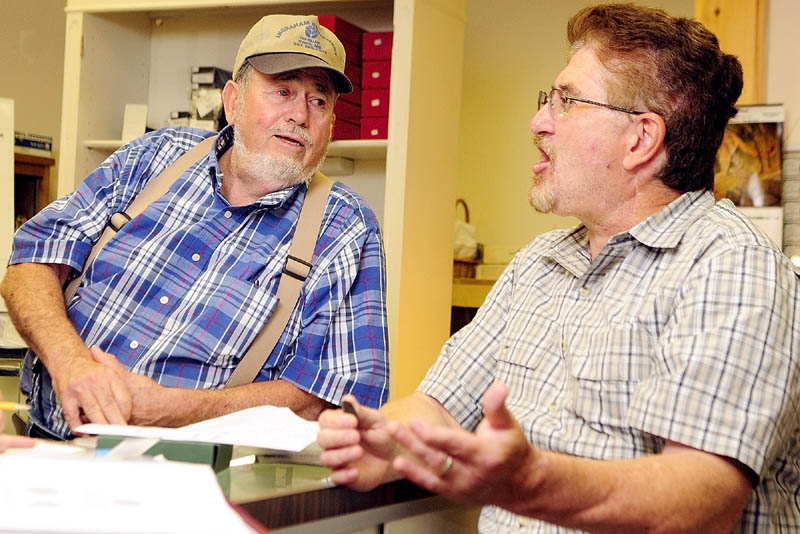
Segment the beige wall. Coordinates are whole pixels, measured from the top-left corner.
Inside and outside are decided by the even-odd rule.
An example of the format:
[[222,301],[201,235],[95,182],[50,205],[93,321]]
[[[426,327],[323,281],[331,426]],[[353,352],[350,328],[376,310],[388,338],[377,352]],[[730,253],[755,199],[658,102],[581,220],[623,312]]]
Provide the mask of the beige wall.
[[786,112],[785,133],[785,149],[800,151],[800,62],[797,58],[800,47],[800,37],[797,32],[800,27],[800,3],[796,0],[769,0],[767,17],[766,42],[766,91],[767,103],[784,103]]
[[[0,74],[0,96],[15,100],[15,130],[50,136],[54,139],[54,158],[58,155],[58,140],[61,118],[62,79],[63,75],[65,28],[64,0],[0,0],[0,43],[2,47],[2,70]],[[56,166],[51,170],[51,201],[57,184]]]
[[[459,168],[458,195],[466,200],[470,208],[471,221],[478,229],[479,241],[493,248],[513,251],[523,246],[537,235],[551,229],[576,224],[576,219],[537,214],[529,205],[527,198],[532,165],[540,156],[532,144],[529,122],[536,109],[538,91],[549,87],[566,62],[566,22],[573,13],[592,3],[584,0],[563,0],[559,3],[537,0],[468,0],[465,42],[461,126]],[[693,17],[694,0],[660,0],[641,3],[667,10],[670,14]],[[797,0],[783,0],[790,4]]]
[[[590,2],[578,0],[547,2],[539,0],[468,0],[467,11],[460,146],[458,195],[467,199],[481,242],[517,249],[539,234],[552,228],[573,224],[575,220],[534,213],[527,203],[530,168],[539,155],[532,147],[528,123],[535,110],[538,89],[548,87],[564,64],[566,56],[565,25],[569,15]],[[53,136],[57,153],[60,121],[64,36],[64,0],[33,0],[26,2],[0,1],[0,32],[4,62],[0,95],[16,100],[16,129]],[[800,148],[800,70],[795,57],[798,44],[796,30],[800,25],[800,3],[795,0],[770,0],[767,23],[766,89],[768,103],[786,103],[787,114],[786,133],[787,147]],[[660,6],[675,14],[693,16],[693,0],[662,0],[648,4]]]

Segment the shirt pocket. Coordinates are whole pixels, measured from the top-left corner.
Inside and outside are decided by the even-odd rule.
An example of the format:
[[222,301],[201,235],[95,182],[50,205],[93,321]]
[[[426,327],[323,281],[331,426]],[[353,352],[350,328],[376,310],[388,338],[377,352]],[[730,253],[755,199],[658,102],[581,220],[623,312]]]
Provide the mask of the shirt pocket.
[[523,422],[539,413],[542,405],[546,406],[552,403],[564,389],[564,361],[560,352],[560,326],[555,322],[544,317],[531,321],[528,315],[519,315],[520,319],[510,324],[508,329],[509,333],[500,345],[495,357],[496,363],[495,380],[505,383],[509,389],[509,393],[506,404],[517,419]]
[[649,332],[636,323],[612,324],[587,332],[582,341],[566,354],[570,385],[570,407],[574,414],[596,429],[601,431],[604,426],[619,427],[626,426],[627,413],[638,384],[652,373],[655,341]]
[[[261,286],[248,282],[240,284],[238,289],[240,293],[235,300],[240,303],[240,307],[230,306],[230,302],[217,309],[217,313],[223,310],[228,310],[223,314],[226,318],[227,327],[222,329],[218,336],[214,336],[208,341],[213,341],[217,346],[207,346],[207,352],[210,356],[209,364],[218,368],[231,370],[237,366],[257,337],[273,319],[279,300],[269,286]],[[257,355],[266,360],[269,354]],[[220,321],[218,315],[216,321]]]

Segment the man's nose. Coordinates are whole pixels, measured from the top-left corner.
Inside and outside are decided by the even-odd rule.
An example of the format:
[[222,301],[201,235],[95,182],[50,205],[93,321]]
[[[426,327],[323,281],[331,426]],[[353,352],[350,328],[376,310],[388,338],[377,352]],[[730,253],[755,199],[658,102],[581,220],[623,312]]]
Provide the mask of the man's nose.
[[305,98],[299,98],[299,97],[293,100],[287,113],[287,120],[294,123],[307,128],[308,114],[308,104]]
[[530,131],[534,134],[539,135],[547,133],[552,133],[553,124],[552,115],[550,112],[548,105],[543,105],[534,115],[531,119],[530,124]]

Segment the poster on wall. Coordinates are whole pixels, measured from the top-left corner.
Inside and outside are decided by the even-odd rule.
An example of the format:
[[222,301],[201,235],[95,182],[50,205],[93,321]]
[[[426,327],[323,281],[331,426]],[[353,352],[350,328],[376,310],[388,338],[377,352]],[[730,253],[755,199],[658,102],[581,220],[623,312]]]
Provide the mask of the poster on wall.
[[739,106],[737,115],[728,124],[714,165],[714,194],[717,199],[727,198],[738,206],[764,207],[781,205],[782,189],[782,144],[785,114],[783,104],[767,105]]

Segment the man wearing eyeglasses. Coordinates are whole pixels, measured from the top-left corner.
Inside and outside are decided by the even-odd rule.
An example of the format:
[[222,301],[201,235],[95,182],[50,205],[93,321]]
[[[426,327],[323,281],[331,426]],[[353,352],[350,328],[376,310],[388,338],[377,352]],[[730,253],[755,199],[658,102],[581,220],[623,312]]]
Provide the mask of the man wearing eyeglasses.
[[380,411],[355,405],[356,416],[339,411],[323,412],[318,440],[335,482],[362,490],[401,476],[459,501],[484,504],[480,532],[563,532],[570,529],[598,532],[796,532],[800,531],[800,287],[790,261],[727,201],[715,202],[712,194],[714,157],[743,84],[740,62],[720,50],[716,38],[698,22],[670,17],[663,12],[629,5],[607,5],[581,10],[567,25],[572,57],[549,91],[539,93],[539,108],[530,125],[542,157],[534,166],[530,200],[536,210],[579,217],[580,226],[539,236],[515,257],[471,323],[450,339],[415,394],[386,404]]

